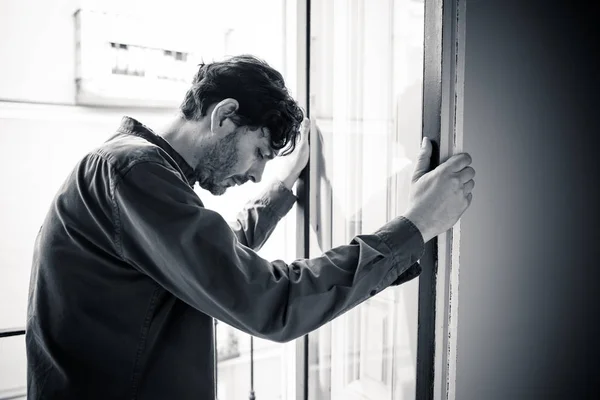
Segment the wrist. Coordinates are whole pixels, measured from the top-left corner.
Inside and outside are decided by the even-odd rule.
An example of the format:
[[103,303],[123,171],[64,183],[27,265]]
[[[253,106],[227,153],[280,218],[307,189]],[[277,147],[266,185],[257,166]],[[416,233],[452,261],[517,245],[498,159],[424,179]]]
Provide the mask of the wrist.
[[435,236],[428,228],[427,224],[424,219],[420,217],[415,213],[408,211],[402,215],[402,216],[410,221],[420,232],[422,236],[424,244],[431,240]]
[[284,185],[283,186],[290,190],[292,190],[293,187],[296,181],[298,180],[299,176],[300,175],[296,175],[292,174],[278,180]]

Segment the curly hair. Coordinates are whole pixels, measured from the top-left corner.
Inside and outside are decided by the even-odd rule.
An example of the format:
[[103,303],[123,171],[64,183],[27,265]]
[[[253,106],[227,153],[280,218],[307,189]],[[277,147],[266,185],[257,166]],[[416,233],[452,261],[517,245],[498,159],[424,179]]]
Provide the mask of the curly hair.
[[293,151],[295,147],[300,125],[304,115],[302,110],[286,88],[283,76],[264,61],[251,55],[239,55],[227,59],[223,61],[200,64],[197,72],[180,108],[185,118],[189,120],[196,120],[205,116],[210,105],[227,98],[232,98],[238,101],[239,107],[232,119],[238,126],[247,126],[253,129],[267,127],[270,133],[271,147],[277,150],[285,149],[282,154],[287,154]]

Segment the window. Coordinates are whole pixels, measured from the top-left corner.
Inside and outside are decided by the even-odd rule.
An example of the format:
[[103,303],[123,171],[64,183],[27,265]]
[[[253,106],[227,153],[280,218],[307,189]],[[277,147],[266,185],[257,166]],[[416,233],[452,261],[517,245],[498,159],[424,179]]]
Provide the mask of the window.
[[[266,60],[283,74],[292,91],[301,102],[308,100],[312,125],[311,164],[309,182],[310,207],[306,221],[297,221],[293,210],[259,253],[267,259],[281,258],[290,261],[296,258],[296,225],[309,224],[309,256],[315,256],[332,247],[347,243],[357,234],[374,231],[407,207],[409,185],[421,138],[425,9],[424,0],[255,0],[144,2],[140,0],[82,0],[82,6],[124,16],[177,21],[178,27],[196,24],[199,15],[216,15],[202,20],[213,29],[212,46],[202,42],[189,51],[174,47],[130,42],[127,38],[112,38],[105,46],[110,74],[139,81],[150,76],[168,76],[172,82],[189,77],[180,67],[190,63],[198,53],[206,61],[240,53],[252,53]],[[76,64],[71,31],[47,29],[49,39],[39,39],[29,27],[40,25],[39,17],[25,13],[25,5],[13,0],[10,8],[0,7],[0,22],[19,18],[20,24],[7,24],[28,46],[28,53],[9,54],[7,71],[20,70],[20,64],[40,64],[33,57],[44,53],[46,46],[62,57],[52,81],[26,68],[11,82],[0,75],[0,83],[7,87],[0,103],[0,145],[6,149],[31,148],[28,153],[6,152],[0,163],[4,186],[0,216],[0,330],[24,326],[32,244],[53,195],[80,156],[109,137],[123,114],[138,118],[152,128],[174,110],[124,107],[76,107],[73,71],[61,66]],[[412,399],[416,398],[418,294],[421,277],[399,287],[388,289],[309,335],[307,361],[293,343],[282,345],[254,339],[254,391],[261,400],[306,400],[301,389],[302,362],[308,361],[308,400],[364,399]],[[219,322],[217,327],[218,400],[246,398],[250,391],[250,337]],[[0,339],[0,398],[22,393],[25,385],[25,358],[23,335]],[[217,198],[197,189],[205,204],[230,220],[247,199],[263,186],[248,184]],[[57,26],[72,15],[63,14],[38,0],[38,12]],[[306,72],[302,52],[310,49],[309,92],[304,91]],[[428,13],[441,18],[442,0],[433,2]],[[264,183],[277,165],[275,160],[266,169]],[[304,42],[305,22],[310,22],[310,37]],[[433,70],[441,65],[441,53],[433,61]],[[439,26],[428,32],[441,37]],[[182,43],[190,44],[190,37],[180,36]],[[308,2],[310,15],[302,15]],[[160,60],[152,63],[139,62],[145,59]]]
[[[403,212],[407,205],[409,187],[421,137],[421,95],[423,75],[423,46],[424,2],[404,0],[342,0],[312,3],[311,20],[310,108],[312,121],[320,139],[313,149],[313,160],[311,224],[311,257],[331,247],[348,243],[357,234],[374,231],[389,220]],[[309,335],[309,400],[350,399],[415,399],[416,373],[418,278],[397,288],[390,288]]]

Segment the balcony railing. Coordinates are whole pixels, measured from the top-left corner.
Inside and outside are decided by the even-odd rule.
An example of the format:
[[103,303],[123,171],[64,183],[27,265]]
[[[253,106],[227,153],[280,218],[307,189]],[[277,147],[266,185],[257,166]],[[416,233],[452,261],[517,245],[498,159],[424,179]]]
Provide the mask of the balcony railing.
[[26,331],[25,328],[11,328],[7,329],[0,329],[0,338],[3,338],[15,336],[24,335]]

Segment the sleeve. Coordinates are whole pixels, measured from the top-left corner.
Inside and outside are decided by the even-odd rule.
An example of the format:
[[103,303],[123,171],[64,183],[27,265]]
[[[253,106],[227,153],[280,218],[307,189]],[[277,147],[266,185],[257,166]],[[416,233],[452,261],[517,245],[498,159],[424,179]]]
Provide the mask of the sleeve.
[[225,220],[217,213],[204,208],[195,192],[178,177],[172,168],[154,161],[134,165],[117,183],[113,192],[117,247],[122,257],[134,267],[154,280],[166,290],[198,310],[252,335],[279,342],[289,341],[314,330],[384,289],[398,279],[421,257],[424,248],[423,239],[418,229],[408,220],[402,217],[395,218],[374,233],[356,236],[349,244],[333,248],[317,258],[296,260],[289,264],[279,260],[268,262],[238,240]]
[[242,211],[238,213],[236,221],[228,223],[240,243],[256,251],[260,250],[276,227],[279,221],[289,212],[296,200],[295,195],[280,182],[274,182],[266,188],[264,192],[257,198],[248,202],[245,206]]

